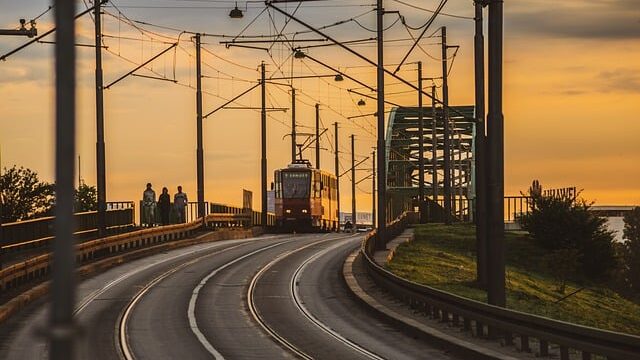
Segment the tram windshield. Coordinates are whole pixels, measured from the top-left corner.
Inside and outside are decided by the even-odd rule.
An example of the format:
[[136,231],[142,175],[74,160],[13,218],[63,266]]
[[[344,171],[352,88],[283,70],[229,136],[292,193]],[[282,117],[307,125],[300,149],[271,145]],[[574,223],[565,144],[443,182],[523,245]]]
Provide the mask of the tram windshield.
[[282,172],[282,184],[283,198],[308,198],[310,191],[310,172]]

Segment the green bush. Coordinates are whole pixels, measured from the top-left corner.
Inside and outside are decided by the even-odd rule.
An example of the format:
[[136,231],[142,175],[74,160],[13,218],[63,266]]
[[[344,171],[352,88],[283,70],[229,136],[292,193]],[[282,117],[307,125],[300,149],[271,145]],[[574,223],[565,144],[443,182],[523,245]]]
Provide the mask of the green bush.
[[640,295],[640,207],[635,207],[632,211],[625,214],[624,219],[624,237],[626,240],[624,244],[624,254],[626,278],[632,291]]
[[529,193],[535,205],[531,213],[523,216],[519,219],[522,228],[528,231],[533,239],[543,247],[550,251],[555,251],[563,249],[573,249],[577,251],[581,273],[587,280],[599,280],[607,277],[616,265],[613,243],[614,238],[613,233],[606,228],[606,219],[596,216],[589,210],[590,204],[585,201],[570,197],[544,197],[537,191],[530,189]]

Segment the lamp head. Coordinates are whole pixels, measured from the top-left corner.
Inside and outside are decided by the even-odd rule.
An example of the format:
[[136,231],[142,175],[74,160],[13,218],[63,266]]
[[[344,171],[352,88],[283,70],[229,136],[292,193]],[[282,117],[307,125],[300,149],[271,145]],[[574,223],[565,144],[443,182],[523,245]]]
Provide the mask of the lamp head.
[[343,76],[339,73],[335,75],[334,80],[334,81],[339,82],[344,80]]
[[237,19],[243,18],[243,13],[238,7],[236,1],[236,5],[235,8],[231,10],[229,14],[230,18]]

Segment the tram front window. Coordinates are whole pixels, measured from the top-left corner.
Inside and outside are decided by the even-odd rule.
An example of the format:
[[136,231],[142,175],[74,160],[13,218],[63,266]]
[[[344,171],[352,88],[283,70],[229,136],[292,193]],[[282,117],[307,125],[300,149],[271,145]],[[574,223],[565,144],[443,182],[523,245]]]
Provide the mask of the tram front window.
[[309,198],[310,182],[310,177],[308,172],[282,172],[282,182],[283,198]]

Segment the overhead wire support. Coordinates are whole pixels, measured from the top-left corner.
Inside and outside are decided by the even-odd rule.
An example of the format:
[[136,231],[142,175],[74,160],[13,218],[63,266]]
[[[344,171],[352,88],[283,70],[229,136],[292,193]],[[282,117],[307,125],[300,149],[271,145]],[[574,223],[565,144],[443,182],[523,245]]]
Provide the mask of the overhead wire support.
[[366,161],[370,159],[371,158],[367,156],[358,162],[353,165],[353,167],[348,169],[338,176],[341,177],[345,175],[355,169],[360,165]]
[[[330,41],[334,43],[340,47],[371,65],[377,68],[378,64],[367,57],[350,48],[332,37],[315,28],[303,21],[281,9],[274,5],[273,6],[274,1],[267,1],[266,4],[282,14],[291,18],[303,26],[320,35],[325,37]],[[407,86],[408,86],[417,91],[418,90],[417,86],[413,84],[409,81],[401,77],[395,73],[383,68],[382,71],[398,80]],[[449,110],[467,120],[474,121],[475,119],[467,116],[455,108],[447,106]],[[431,94],[423,90],[422,93],[429,98],[431,98]],[[434,99],[437,103],[444,106],[443,102],[438,99]],[[309,58],[313,60],[310,56],[306,54],[306,58]],[[370,85],[365,87],[371,89]]]
[[364,87],[372,91],[372,92],[376,92],[376,89],[353,77],[343,72],[342,72],[335,68],[305,53],[304,59],[309,59],[316,63],[325,67],[351,80]]
[[97,220],[98,236],[101,238],[105,236],[107,231],[106,216],[107,207],[106,202],[106,159],[104,121],[103,77],[102,60],[102,19],[101,2],[96,1],[94,5],[94,23],[95,65],[95,81],[96,115],[96,155],[97,211]]
[[440,4],[436,10],[432,15],[425,25],[423,30],[414,43],[408,51],[395,69],[394,74],[398,72],[403,64],[410,55],[431,25],[442,9],[448,0],[441,0]]
[[104,87],[104,89],[108,89],[112,86],[129,76],[131,75],[138,70],[142,68],[148,64],[172,49],[178,45],[178,43],[174,43],[169,47],[164,50],[138,66],[111,83]]
[[259,81],[258,83],[252,86],[240,94],[229,100],[227,102],[215,109],[203,116],[203,119],[205,119],[212,115],[218,111],[224,108],[229,104],[234,102],[243,96],[250,92],[262,84]]

